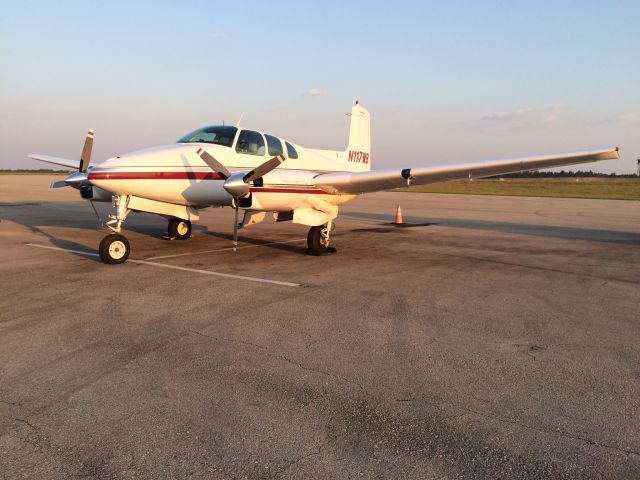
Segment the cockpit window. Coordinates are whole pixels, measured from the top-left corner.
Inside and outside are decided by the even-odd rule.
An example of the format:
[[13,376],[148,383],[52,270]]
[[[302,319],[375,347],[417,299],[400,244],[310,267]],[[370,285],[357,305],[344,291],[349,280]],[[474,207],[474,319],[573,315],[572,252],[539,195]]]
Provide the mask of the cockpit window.
[[268,148],[268,152],[270,156],[277,156],[282,154],[283,150],[281,141],[277,138],[271,135],[265,134],[267,142]]
[[237,130],[237,128],[232,126],[209,126],[194,131],[181,138],[177,143],[206,143],[223,145],[227,147],[231,147],[233,143]]
[[262,136],[259,132],[247,130],[242,130],[239,136],[236,146],[236,151],[239,153],[254,155],[259,155],[261,156],[265,154],[265,144]]
[[294,147],[288,142],[285,142],[287,149],[288,157],[292,159],[296,159],[298,158],[298,154]]

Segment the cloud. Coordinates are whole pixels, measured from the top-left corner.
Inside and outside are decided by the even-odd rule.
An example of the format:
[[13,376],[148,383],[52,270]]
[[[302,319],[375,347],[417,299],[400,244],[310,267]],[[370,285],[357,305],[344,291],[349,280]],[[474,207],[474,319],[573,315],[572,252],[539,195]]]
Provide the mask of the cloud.
[[558,118],[557,112],[567,109],[565,105],[553,105],[553,106],[533,108],[520,108],[516,110],[507,112],[498,112],[487,115],[481,118],[481,124],[485,126],[494,125],[500,125],[510,127],[521,127],[546,126],[555,123]]
[[603,124],[615,124],[632,125],[636,125],[640,124],[640,114],[634,113],[620,113],[602,118],[593,123],[602,125]]
[[317,88],[309,88],[306,93],[306,96],[311,97],[316,97],[322,95],[323,95],[324,92],[323,92]]

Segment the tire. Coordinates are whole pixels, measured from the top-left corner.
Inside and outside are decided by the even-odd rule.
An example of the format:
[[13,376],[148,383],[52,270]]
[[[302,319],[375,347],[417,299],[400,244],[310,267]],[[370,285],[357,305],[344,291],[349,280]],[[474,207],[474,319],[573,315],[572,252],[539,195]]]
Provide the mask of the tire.
[[192,228],[190,220],[174,219],[170,219],[168,225],[168,233],[169,237],[178,240],[183,240],[187,239],[191,237]]
[[322,231],[327,228],[326,225],[321,225],[319,226],[315,226],[310,229],[308,234],[307,241],[308,252],[313,255],[321,255],[326,254],[328,250],[328,245],[324,244],[324,239],[322,235]]
[[103,238],[104,239],[100,242],[99,251],[99,255],[102,261],[106,264],[120,264],[125,262],[129,256],[130,252],[130,246],[128,240],[123,235],[117,234],[110,234]]

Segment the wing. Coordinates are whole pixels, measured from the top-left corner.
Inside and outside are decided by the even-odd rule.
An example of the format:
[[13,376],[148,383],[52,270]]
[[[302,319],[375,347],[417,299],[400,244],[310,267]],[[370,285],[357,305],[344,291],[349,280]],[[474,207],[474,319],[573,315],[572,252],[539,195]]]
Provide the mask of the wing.
[[329,193],[342,193],[353,194],[370,192],[414,185],[418,185],[464,179],[488,177],[497,175],[598,161],[619,158],[619,148],[578,152],[571,153],[483,162],[424,167],[414,167],[354,172],[325,173],[317,175],[314,179],[315,186]]
[[78,170],[78,161],[75,161],[75,165],[71,163],[73,160],[55,157],[45,155],[33,154],[29,154],[28,157],[35,160],[48,163],[65,167],[72,170]]

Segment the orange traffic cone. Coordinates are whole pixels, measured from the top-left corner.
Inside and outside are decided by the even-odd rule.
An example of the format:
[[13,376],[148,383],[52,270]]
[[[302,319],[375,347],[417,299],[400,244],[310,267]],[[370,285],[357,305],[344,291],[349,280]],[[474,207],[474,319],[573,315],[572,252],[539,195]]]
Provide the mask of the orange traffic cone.
[[402,212],[399,203],[397,205],[397,210],[396,212],[394,224],[398,225],[402,225],[403,223]]

